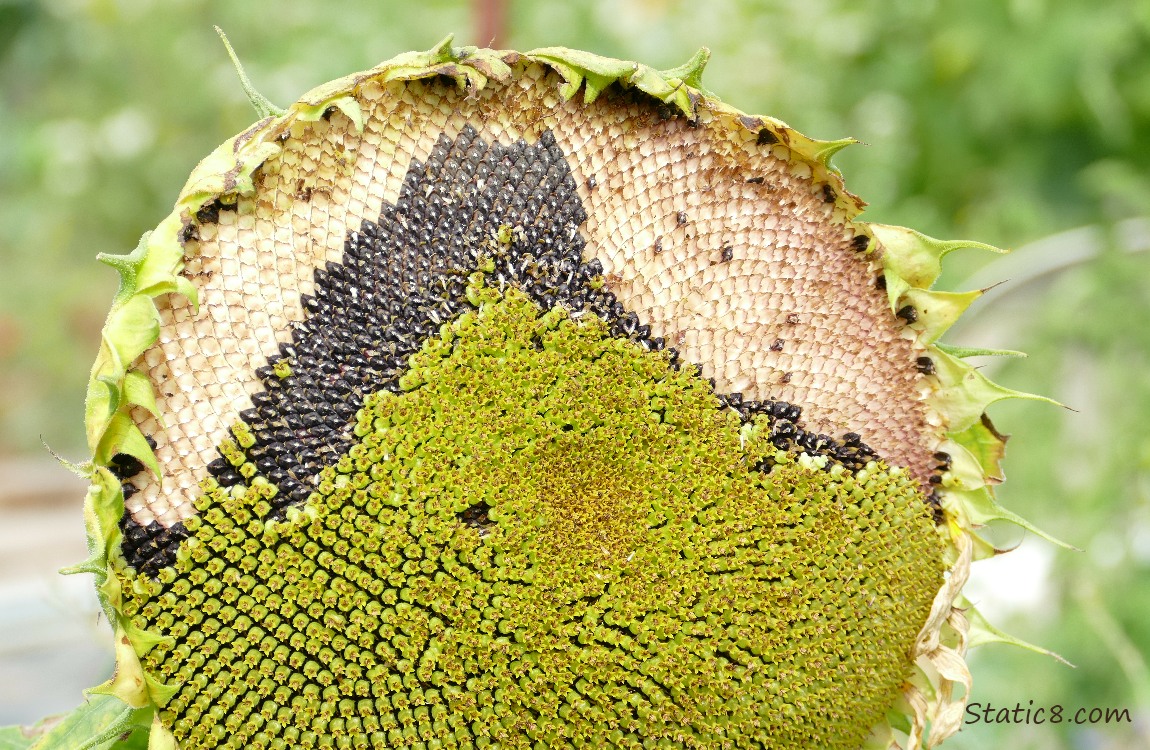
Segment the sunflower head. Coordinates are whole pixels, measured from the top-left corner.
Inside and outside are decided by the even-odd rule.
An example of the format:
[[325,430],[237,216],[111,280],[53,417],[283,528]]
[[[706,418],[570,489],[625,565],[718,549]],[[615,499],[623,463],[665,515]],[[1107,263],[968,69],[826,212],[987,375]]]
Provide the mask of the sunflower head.
[[1018,394],[991,383],[936,340],[978,294],[929,291],[947,251],[978,243],[946,242],[856,219],[862,205],[827,162],[848,141],[815,142],[772,118],[748,116],[714,99],[699,82],[707,52],[668,72],[561,48],[526,53],[451,47],[450,41],[322,86],[228,141],[195,169],[172,214],[127,257],[107,259],[123,277],[88,391],[87,426],[94,459],[87,512],[101,599],[118,632],[118,673],[103,689],[126,701],[160,747],[516,747],[553,746],[847,748],[919,744],[929,719],[933,744],[956,729],[969,679],[963,660],[971,619],[959,594],[972,556],[993,551],[972,529],[1005,513],[992,499],[1003,442],[983,413],[991,402]]

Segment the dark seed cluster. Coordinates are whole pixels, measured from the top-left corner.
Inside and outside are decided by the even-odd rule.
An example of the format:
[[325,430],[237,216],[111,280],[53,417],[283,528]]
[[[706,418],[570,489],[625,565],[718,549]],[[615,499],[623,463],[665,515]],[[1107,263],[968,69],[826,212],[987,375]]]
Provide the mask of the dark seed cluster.
[[145,526],[136,523],[129,513],[125,513],[120,522],[122,540],[121,544],[124,555],[131,560],[142,573],[154,577],[160,569],[171,564],[181,543],[186,538],[187,533],[183,523],[176,524],[169,528],[165,528],[156,523]]
[[[467,275],[479,268],[494,288],[518,287],[545,310],[560,304],[575,315],[592,314],[607,322],[611,336],[631,340],[650,350],[661,351],[667,344],[601,285],[599,260],[583,261],[585,243],[577,230],[586,218],[571,172],[551,133],[545,132],[537,143],[489,144],[469,125],[454,140],[442,135],[425,163],[413,160],[395,205],[385,205],[377,222],[367,222],[347,237],[342,261],[314,271],[314,296],[304,297],[305,320],[296,323],[289,343],[256,372],[264,389],[252,396],[253,408],[242,412],[231,439],[207,469],[221,486],[249,485],[259,475],[278,488],[273,514],[304,502],[315,489],[315,476],[351,447],[354,416],[370,393],[399,390],[399,379],[409,357],[443,325],[474,306],[465,293]],[[187,536],[182,524],[141,526],[125,513],[122,524],[127,560],[150,574],[171,563],[177,543]],[[835,462],[855,470],[875,456],[867,447],[804,432],[795,419],[778,418],[776,445],[792,450],[827,454]],[[197,214],[199,221],[215,220],[225,206],[212,202]],[[723,262],[734,258],[727,245],[720,251]]]
[[[135,523],[130,514],[125,512],[120,521],[122,536],[121,548],[127,558],[139,561],[141,571],[150,576],[155,576],[159,568],[173,560],[179,544],[186,535],[182,524],[166,529],[157,524],[145,527]],[[135,457],[123,453],[114,455],[107,468],[121,481],[125,503],[137,492],[138,488],[131,480],[145,471],[144,465]],[[156,444],[153,438],[147,437],[148,446],[155,450]]]
[[[810,432],[801,427],[801,407],[781,401],[744,401],[740,393],[717,394],[721,404],[737,411],[744,422],[751,422],[757,417],[765,418],[770,428],[769,440],[777,449],[794,454],[805,453],[812,456],[821,456],[827,459],[826,468],[837,465],[850,472],[857,472],[880,457],[875,451],[863,442],[857,433],[849,432],[837,438],[827,435]],[[769,466],[760,467],[769,470]]]

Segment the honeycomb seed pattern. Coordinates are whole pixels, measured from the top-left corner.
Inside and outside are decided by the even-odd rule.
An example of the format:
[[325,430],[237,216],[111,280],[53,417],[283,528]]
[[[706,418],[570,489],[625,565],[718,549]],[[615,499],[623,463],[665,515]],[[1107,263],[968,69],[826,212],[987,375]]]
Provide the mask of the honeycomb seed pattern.
[[[138,544],[152,553],[170,554],[223,442],[266,391],[267,367],[275,368],[325,282],[329,264],[347,265],[349,239],[400,206],[411,166],[427,169],[440,146],[473,131],[485,143],[513,150],[520,141],[534,147],[548,135],[569,172],[585,218],[577,227],[583,263],[599,262],[604,287],[651,341],[660,339],[715,382],[717,390],[755,403],[776,402],[800,407],[805,431],[837,440],[849,434],[927,486],[938,441],[922,406],[918,346],[873,284],[878,265],[860,251],[859,233],[827,199],[826,191],[783,144],[766,141],[725,115],[708,114],[692,123],[628,91],[610,88],[591,105],[559,99],[556,76],[540,65],[519,63],[508,83],[491,82],[483,91],[461,91],[442,79],[381,84],[368,80],[354,93],[366,117],[362,134],[340,111],[310,124],[296,120],[281,133],[283,150],[256,171],[254,193],[210,204],[190,218],[183,234],[187,273],[200,292],[198,315],[179,297],[161,298],[161,337],[139,364],[154,382],[165,427],[141,410],[133,416],[153,440],[164,475],[163,487],[143,473],[131,478],[125,499]],[[352,407],[331,405],[342,419]],[[297,497],[309,489],[298,476]]]
[[261,476],[226,488],[205,477],[173,565],[149,579],[119,559],[124,614],[138,627],[166,637],[142,658],[151,676],[180,687],[159,714],[183,748],[555,747],[856,748],[893,702],[912,667],[906,658],[943,577],[942,549],[915,479],[872,460],[856,471],[774,447],[782,407],[766,407],[748,422],[692,367],[674,367],[674,355],[616,335],[607,319],[540,306],[529,294],[476,271],[463,291],[472,306],[428,336],[394,388],[370,393],[354,418],[350,448],[322,470],[310,500],[277,516],[278,488]]

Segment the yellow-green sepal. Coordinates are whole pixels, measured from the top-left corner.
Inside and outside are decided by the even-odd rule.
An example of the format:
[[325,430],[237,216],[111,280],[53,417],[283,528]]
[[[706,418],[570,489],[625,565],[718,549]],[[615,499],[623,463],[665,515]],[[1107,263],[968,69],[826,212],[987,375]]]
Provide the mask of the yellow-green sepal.
[[513,57],[514,53],[468,46],[462,47],[451,47],[453,36],[449,35],[426,53],[415,53],[415,58],[406,58],[402,55],[375,68],[377,76],[383,81],[419,79],[435,75],[443,75],[453,78],[461,88],[470,87],[479,91],[486,86],[488,79],[505,80],[511,76],[512,71],[505,58]]
[[429,50],[404,53],[376,67],[373,72],[381,74],[384,81],[416,79],[440,73],[450,76],[450,72],[444,72],[444,66],[451,66],[459,61],[458,53],[452,44],[455,35],[449,34]]
[[470,68],[483,75],[487,79],[494,79],[498,81],[508,80],[512,75],[512,69],[506,60],[512,56],[507,52],[471,46],[465,46],[456,50],[456,61]]
[[945,442],[938,447],[950,456],[950,467],[942,476],[941,489],[949,489],[972,490],[991,484],[997,484],[999,480],[988,477],[978,459],[962,444],[952,439]]
[[177,683],[166,683],[162,682],[149,673],[145,671],[144,675],[148,693],[150,698],[154,705],[161,708],[167,705],[175,694],[179,692],[181,685]]
[[808,159],[815,161],[837,174],[838,170],[831,166],[831,159],[840,151],[849,146],[858,144],[860,141],[852,137],[833,140],[823,140],[811,138],[793,129],[788,131],[789,137],[789,144],[791,148]]
[[110,575],[109,561],[120,534],[118,524],[123,512],[122,486],[107,468],[93,466],[90,476],[90,485],[85,498],[83,509],[89,557],[79,564],[64,568],[60,572],[65,575],[87,573],[94,575],[98,598],[104,613],[110,622],[115,622],[117,617],[115,606],[118,602],[109,598],[107,594],[110,579],[114,580],[116,576]]
[[[194,211],[207,201],[223,196],[235,196],[249,193],[255,188],[250,175],[270,157],[279,153],[283,149],[276,141],[265,138],[280,120],[276,118],[265,118],[218,147],[195,167],[181,192],[176,208],[187,207]],[[181,247],[177,241],[173,247]]]
[[168,639],[133,627],[124,618],[118,618],[115,633],[115,671],[111,678],[99,686],[89,689],[90,693],[115,696],[133,708],[141,708],[166,705],[179,689],[179,685],[163,683],[145,671],[140,659],[153,646]]
[[896,310],[900,299],[910,288],[929,289],[941,274],[941,259],[952,251],[963,248],[977,248],[1002,254],[1006,251],[984,243],[962,240],[943,241],[901,226],[869,223],[865,225],[882,246],[881,261],[883,265],[888,295],[892,310]]
[[[183,252],[176,237],[182,223],[176,215],[170,215],[155,231],[144,234],[133,253],[121,256],[100,255],[100,260],[116,269],[120,276],[119,288],[101,334],[101,346],[91,372],[85,406],[85,425],[89,447],[98,464],[105,464],[116,452],[130,452],[138,447],[136,442],[131,443],[130,450],[121,451],[115,441],[131,432],[116,423],[122,414],[126,418],[131,405],[139,405],[156,414],[157,409],[150,384],[130,372],[131,363],[156,341],[159,334],[160,318],[152,298],[165,293],[183,294],[195,308],[198,303],[196,291],[192,283],[182,276]],[[148,447],[132,453],[151,466],[156,462]]]
[[982,614],[972,605],[964,599],[955,605],[961,607],[970,627],[968,633],[968,647],[974,647],[990,643],[1002,643],[1011,645],[1051,657],[1073,668],[1074,665],[1057,653],[1030,643],[1006,633],[990,624]]
[[136,648],[121,625],[117,625],[114,638],[115,668],[113,676],[104,683],[86,691],[93,694],[115,696],[132,708],[142,708],[154,705],[149,687],[149,682],[136,652]]
[[[527,58],[545,63],[557,71],[564,81],[560,88],[560,95],[567,100],[573,98],[580,88],[584,86],[584,102],[590,104],[597,98],[600,92],[612,83],[622,80],[630,80],[642,66],[638,63],[609,58],[583,51],[560,47],[537,48],[525,54]],[[650,71],[658,76],[657,71]]]
[[163,420],[159,411],[150,379],[146,374],[138,370],[129,370],[125,375],[123,380],[122,397],[126,403],[140,406],[149,412],[163,426]]
[[327,113],[330,109],[334,108],[344,113],[353,124],[358,132],[363,132],[364,118],[362,108],[354,97],[349,95],[344,95],[321,101],[313,105],[300,106],[297,112],[297,118],[302,121],[317,121]]
[[448,35],[429,50],[403,53],[368,70],[328,82],[308,92],[288,111],[305,120],[314,119],[313,114],[322,112],[332,105],[341,108],[355,123],[357,118],[340,104],[351,98],[359,85],[370,80],[385,83],[390,81],[413,80],[438,75],[450,76],[461,88],[469,86],[477,90],[482,89],[490,78],[505,80],[511,75],[511,69],[506,60],[514,57],[517,53],[471,47],[452,47],[453,35]]
[[985,412],[978,422],[971,424],[966,430],[949,433],[948,438],[961,447],[974,461],[980,474],[987,482],[997,484],[1005,479],[1001,466],[1005,451],[1005,446],[1009,436],[998,433]]
[[935,391],[929,398],[931,405],[946,421],[949,433],[963,432],[980,420],[987,407],[1000,400],[1011,398],[1035,400],[1061,406],[1058,402],[1046,397],[1014,390],[995,384],[974,367],[957,358],[936,350],[933,357],[935,373],[942,387]]
[[149,296],[133,295],[111,311],[102,332],[101,346],[89,385],[86,412],[89,447],[95,453],[111,421],[121,407],[125,376],[131,363],[158,338],[160,322],[157,310]]
[[972,561],[978,561],[990,559],[1009,552],[1014,548],[1002,549],[997,547],[980,535],[973,531],[966,532],[971,538],[973,546]]
[[627,83],[667,104],[673,105],[693,119],[697,114],[700,101],[705,97],[715,99],[714,95],[702,86],[702,74],[710,58],[710,50],[702,46],[687,62],[674,68],[660,71],[640,65]]
[[135,295],[139,285],[137,280],[146,258],[149,238],[152,232],[148,232],[143,235],[132,252],[124,255],[101,253],[97,255],[97,260],[115,269],[120,276],[118,289],[112,305],[122,305]]
[[924,344],[932,344],[955,323],[972,303],[983,294],[982,290],[975,290],[967,292],[953,292],[933,291],[912,287],[906,290],[898,303],[899,305],[910,304],[916,309],[917,319],[912,328],[921,332],[920,342]]
[[128,620],[124,620],[122,624],[126,635],[132,644],[137,657],[142,658],[153,648],[161,643],[174,644],[174,638],[170,636],[164,636],[154,632],[140,629]]
[[166,727],[165,727],[157,714],[153,718],[148,737],[147,750],[179,750],[177,742],[172,732]]
[[661,78],[669,84],[677,88],[685,86],[692,88],[704,96],[715,98],[713,94],[702,85],[702,75],[710,58],[710,50],[706,47],[701,47],[685,64],[669,69],[658,71]]
[[469,86],[476,90],[484,88],[488,79],[507,80],[513,72],[507,61],[516,54],[470,46],[452,47],[453,35],[449,35],[429,50],[401,54],[369,70],[330,81],[307,92],[284,114],[302,121],[316,121],[332,108],[342,111],[361,133],[364,125],[364,115],[355,94],[359,85],[369,80],[385,83],[391,81],[420,79],[436,75],[444,75],[452,78],[462,87]]
[[998,503],[990,486],[984,486],[979,488],[967,490],[954,488],[944,493],[942,502],[947,509],[964,519],[968,528],[977,528],[998,520],[1005,520],[1029,531],[1055,544],[1070,550],[1080,551],[1075,547],[1042,530],[1019,515],[1003,507]]
[[950,464],[943,476],[942,488],[953,488],[972,490],[988,485],[1000,484],[1005,479],[1001,466],[1007,438],[995,430],[987,415],[983,414],[980,420],[962,431],[949,433],[945,442],[938,448],[950,456]]
[[560,87],[560,94],[565,99],[572,99],[583,87],[585,103],[591,104],[607,86],[617,82],[622,85],[635,88],[667,104],[674,105],[687,116],[693,118],[697,115],[699,102],[705,97],[713,97],[702,85],[701,76],[710,57],[710,50],[701,47],[684,65],[661,71],[639,63],[606,57],[583,51],[560,47],[534,49],[524,55],[529,59],[542,62],[556,70],[564,82]]
[[127,410],[118,410],[108,422],[94,451],[94,461],[101,465],[108,465],[116,454],[125,454],[137,458],[151,471],[158,481],[162,483],[162,474],[155,454],[145,437]]
[[965,347],[957,346],[940,342],[935,342],[935,346],[945,353],[957,358],[966,358],[976,356],[996,356],[1020,358],[1025,358],[1029,356],[1024,352],[1013,350],[984,348],[976,347]]
[[[135,271],[126,267],[120,267],[121,277],[121,290],[117,295],[117,300],[106,321],[101,338],[101,347],[92,374],[93,386],[97,381],[110,387],[118,393],[108,396],[108,404],[117,404],[123,378],[131,361],[154,341],[159,329],[158,315],[150,299],[135,292]],[[124,292],[126,284],[130,284],[129,291]]]
[[182,226],[176,217],[169,216],[153,231],[145,233],[132,253],[125,255],[99,254],[96,259],[116,269],[120,276],[120,284],[113,306],[113,310],[137,297],[153,297],[166,293],[176,292],[185,295],[194,306],[198,303],[195,288],[185,278],[178,276],[183,266],[183,251],[176,237]]

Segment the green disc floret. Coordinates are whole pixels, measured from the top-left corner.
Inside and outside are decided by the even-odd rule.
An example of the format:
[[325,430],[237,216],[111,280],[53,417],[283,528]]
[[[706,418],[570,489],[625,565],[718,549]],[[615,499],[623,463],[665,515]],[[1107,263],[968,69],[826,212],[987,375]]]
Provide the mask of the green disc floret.
[[180,688],[160,714],[184,748],[357,747],[649,747],[856,748],[896,698],[911,669],[909,652],[942,580],[942,544],[913,480],[876,462],[857,474],[825,471],[771,446],[765,422],[744,425],[692,368],[673,368],[670,356],[615,337],[593,315],[574,320],[560,307],[545,313],[515,287],[501,294],[473,276],[468,296],[476,308],[447,325],[410,359],[398,393],[382,391],[367,398],[354,427],[357,444],[321,474],[306,507],[269,517],[274,485],[262,481],[234,495],[206,479],[182,554],[158,581],[148,581],[121,564],[126,613],[138,627],[169,636],[143,658],[147,672]]

